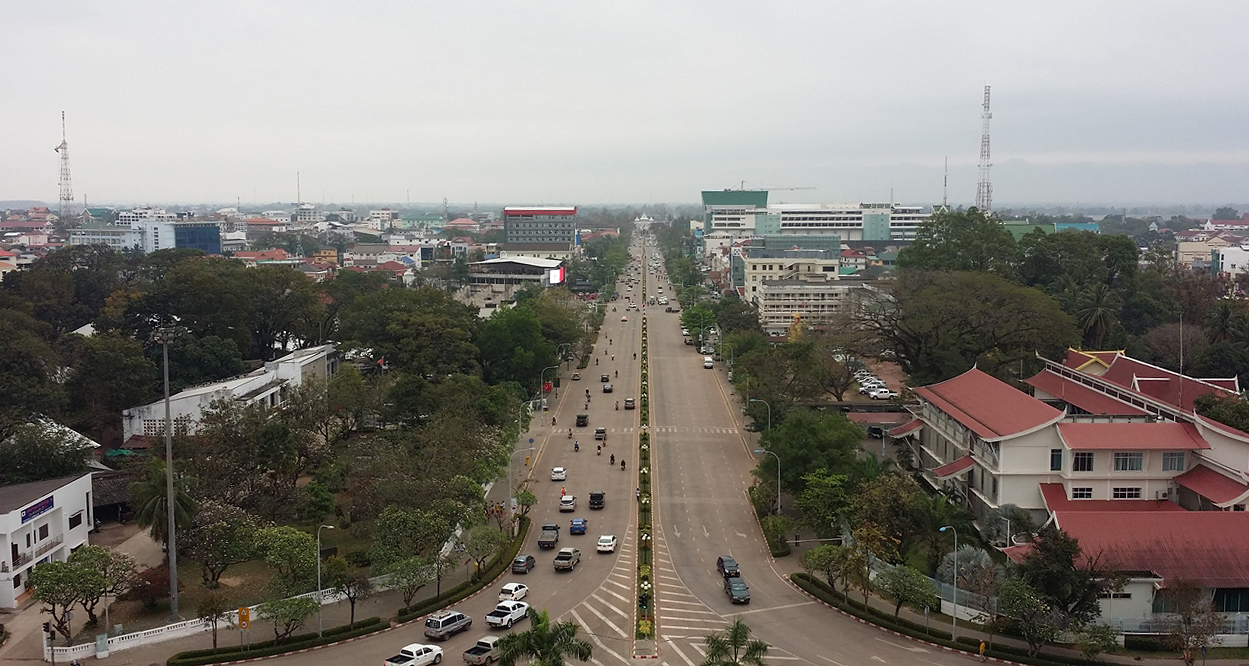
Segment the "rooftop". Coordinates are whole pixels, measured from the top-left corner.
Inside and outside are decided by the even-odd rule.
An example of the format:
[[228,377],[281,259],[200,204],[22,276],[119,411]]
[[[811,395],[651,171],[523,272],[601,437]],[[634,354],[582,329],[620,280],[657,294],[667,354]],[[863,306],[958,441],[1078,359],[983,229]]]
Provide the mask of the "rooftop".
[[0,513],[9,513],[22,508],[52,493],[56,490],[90,473],[76,475],[28,483],[4,486],[0,486]]
[[1043,392],[1091,414],[1100,415],[1120,415],[1135,416],[1146,415],[1145,411],[1122,402],[1114,398],[1062,377],[1048,370],[1044,370],[1024,382]]
[[565,263],[561,260],[553,259],[544,259],[528,257],[509,257],[507,258],[501,258],[485,260],[480,262],[474,262],[470,265],[479,266],[495,266],[509,264],[518,264],[535,267],[544,268],[556,268]]
[[576,215],[578,209],[574,206],[524,206],[520,207],[504,207],[504,216],[529,215]]
[[1063,484],[1059,483],[1040,483],[1039,485],[1046,508],[1051,513],[1059,511],[1093,511],[1097,512],[1116,511],[1185,511],[1182,507],[1168,500],[1110,500],[1070,499]]
[[1155,423],[1061,423],[1057,426],[1060,437],[1069,450],[1152,450],[1175,451],[1205,450],[1211,448],[1194,425],[1189,423],[1159,422]]
[[1249,486],[1244,481],[1231,478],[1203,465],[1198,465],[1174,479],[1176,483],[1202,496],[1221,508],[1225,508],[1242,501],[1249,495]]
[[985,440],[996,441],[1023,434],[1057,421],[1064,413],[973,367],[963,374],[939,383],[915,389],[916,395],[933,404]]
[[1194,411],[1194,400],[1207,393],[1218,392],[1224,395],[1233,396],[1239,392],[1238,380],[1234,377],[1228,378],[1200,379],[1185,376],[1175,372],[1134,359],[1120,351],[1086,352],[1069,350],[1063,364],[1085,372],[1094,364],[1105,366],[1105,370],[1100,376],[1104,380],[1162,402],[1190,414]]

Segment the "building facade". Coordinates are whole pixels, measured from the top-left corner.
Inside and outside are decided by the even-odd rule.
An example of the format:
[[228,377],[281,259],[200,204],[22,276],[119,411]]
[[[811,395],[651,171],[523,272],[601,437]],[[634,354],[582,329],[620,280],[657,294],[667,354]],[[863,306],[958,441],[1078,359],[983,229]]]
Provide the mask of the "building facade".
[[504,207],[504,223],[506,244],[539,243],[567,243],[572,244],[576,242],[576,207],[553,207],[540,206],[536,207]]
[[800,273],[791,278],[776,280],[763,280],[758,286],[758,291],[751,294],[750,302],[757,308],[761,326],[768,335],[784,335],[794,323],[804,327],[824,327],[836,323],[839,314],[857,306],[857,300],[867,287],[863,280],[843,277],[822,273]]
[[27,596],[29,571],[41,562],[66,560],[71,552],[89,541],[89,533],[94,524],[92,493],[92,473],[76,476],[0,487],[0,608],[16,608]]
[[178,221],[173,226],[175,247],[201,250],[210,255],[220,255],[222,251],[221,230],[218,222],[208,221]]

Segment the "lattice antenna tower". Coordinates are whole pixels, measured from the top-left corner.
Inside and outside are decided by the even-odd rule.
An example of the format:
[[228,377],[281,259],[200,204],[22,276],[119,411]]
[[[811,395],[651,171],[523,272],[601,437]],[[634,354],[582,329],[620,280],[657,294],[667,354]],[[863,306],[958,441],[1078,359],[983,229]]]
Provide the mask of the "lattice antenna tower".
[[984,97],[982,115],[982,137],[980,153],[979,176],[976,198],[976,207],[986,213],[991,212],[992,198],[992,186],[990,180],[990,121],[992,117],[990,110],[990,86],[986,85],[984,91]]
[[69,151],[66,137],[65,112],[62,110],[62,123],[63,137],[62,141],[55,149],[60,155],[59,198],[59,204],[58,215],[60,219],[60,224],[66,225],[72,209],[74,200],[69,163]]

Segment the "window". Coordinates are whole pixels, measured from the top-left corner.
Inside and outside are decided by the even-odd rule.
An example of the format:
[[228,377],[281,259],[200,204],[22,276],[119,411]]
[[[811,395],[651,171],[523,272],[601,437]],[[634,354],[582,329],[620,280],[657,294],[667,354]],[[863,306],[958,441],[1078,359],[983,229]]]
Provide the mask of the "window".
[[1063,452],[1062,449],[1051,449],[1050,462],[1050,467],[1051,471],[1062,471]]
[[49,524],[45,524],[40,526],[38,540],[41,541],[47,539],[49,534]]
[[1163,454],[1163,471],[1182,471],[1185,469],[1184,452],[1167,452]]
[[1092,487],[1078,487],[1071,489],[1072,499],[1092,499]]
[[81,511],[69,517],[68,523],[68,527],[71,529],[75,528],[81,525],[83,521],[83,514]]
[[1140,499],[1142,491],[1140,487],[1116,487],[1112,489],[1112,499]]
[[1077,452],[1073,454],[1072,467],[1072,471],[1093,471],[1094,463],[1094,452]]
[[1141,471],[1143,468],[1143,454],[1139,452],[1116,452],[1114,455],[1114,467],[1115,471]]

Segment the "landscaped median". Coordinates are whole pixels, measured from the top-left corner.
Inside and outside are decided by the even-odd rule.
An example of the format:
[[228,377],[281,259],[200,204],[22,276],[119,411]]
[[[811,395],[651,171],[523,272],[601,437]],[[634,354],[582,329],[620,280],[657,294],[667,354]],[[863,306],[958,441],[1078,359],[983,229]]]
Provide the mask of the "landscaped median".
[[[219,647],[215,649],[198,650],[179,653],[167,660],[167,666],[196,666],[273,656],[328,645],[391,628],[392,624],[377,616],[356,623],[324,630],[320,637],[313,633],[294,636],[278,641]],[[399,610],[394,621],[396,625],[412,621],[440,609],[456,603],[491,585],[496,579],[507,571],[523,544],[530,524],[530,518],[523,516],[519,518],[517,537],[486,566],[485,572],[476,582],[466,581],[437,596]]]
[[[796,573],[789,576],[793,584],[818,600],[858,619],[895,633],[948,648],[973,654],[978,654],[980,639],[972,637],[961,637],[952,640],[950,632],[926,627],[903,618],[899,618],[849,598],[814,576],[804,573]],[[1039,666],[1104,666],[1105,662],[1044,653],[1029,657],[1027,650],[999,644],[995,644],[987,649],[986,655],[995,659]]]

